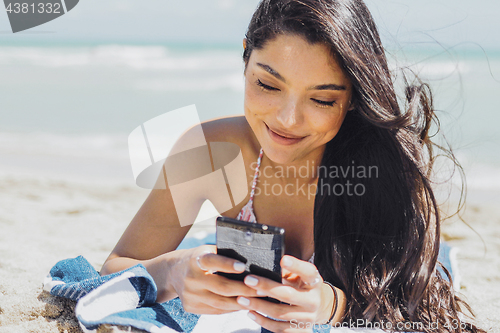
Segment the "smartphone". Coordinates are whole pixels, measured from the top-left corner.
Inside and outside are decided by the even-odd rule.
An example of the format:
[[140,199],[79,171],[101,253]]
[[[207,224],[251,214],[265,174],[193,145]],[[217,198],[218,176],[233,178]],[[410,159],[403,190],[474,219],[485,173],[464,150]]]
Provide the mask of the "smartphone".
[[285,252],[285,229],[278,227],[238,220],[222,216],[217,218],[216,223],[216,240],[217,254],[238,260],[246,264],[246,270],[242,273],[232,273],[218,272],[217,274],[224,276],[231,279],[242,281],[249,274],[259,275],[281,283],[282,279],[280,261]]

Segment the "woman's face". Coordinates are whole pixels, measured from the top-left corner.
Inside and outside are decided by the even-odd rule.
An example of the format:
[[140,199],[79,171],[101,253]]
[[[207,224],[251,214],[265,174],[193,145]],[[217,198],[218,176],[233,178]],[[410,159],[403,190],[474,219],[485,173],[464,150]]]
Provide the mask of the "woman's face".
[[317,43],[311,45],[303,37],[292,35],[280,35],[274,39],[266,43],[262,49],[252,51],[245,73],[245,99],[244,106],[246,118],[267,156],[276,163],[287,164],[305,159],[321,157],[325,145],[337,134],[350,106],[352,89],[350,81],[325,45]]

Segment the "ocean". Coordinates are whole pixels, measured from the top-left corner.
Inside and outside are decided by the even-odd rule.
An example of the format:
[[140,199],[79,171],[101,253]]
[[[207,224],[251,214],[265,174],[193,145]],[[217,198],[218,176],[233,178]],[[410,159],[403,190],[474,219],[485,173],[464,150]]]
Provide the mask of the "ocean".
[[[240,48],[233,45],[72,43],[46,44],[0,44],[0,173],[14,172],[35,175],[64,175],[81,179],[119,180],[134,183],[128,155],[127,137],[137,126],[154,117],[187,105],[195,104],[202,121],[212,118],[243,113],[243,65]],[[500,94],[500,53],[468,50],[413,49],[407,52],[388,52],[390,65],[396,74],[401,67],[410,68],[431,86],[441,123],[441,129],[466,171],[469,189],[484,190],[500,190],[500,132],[496,129],[500,121],[500,113],[496,99]]]

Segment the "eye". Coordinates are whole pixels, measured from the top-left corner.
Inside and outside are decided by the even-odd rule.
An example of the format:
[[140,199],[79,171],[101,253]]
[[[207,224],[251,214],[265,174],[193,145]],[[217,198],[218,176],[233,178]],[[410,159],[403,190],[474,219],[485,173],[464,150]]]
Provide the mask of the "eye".
[[279,89],[277,88],[272,87],[261,82],[259,78],[256,82],[256,84],[262,88],[263,90],[272,91],[279,91]]
[[318,104],[322,107],[330,107],[332,106],[337,103],[334,101],[325,101],[314,99],[310,99],[312,100]]

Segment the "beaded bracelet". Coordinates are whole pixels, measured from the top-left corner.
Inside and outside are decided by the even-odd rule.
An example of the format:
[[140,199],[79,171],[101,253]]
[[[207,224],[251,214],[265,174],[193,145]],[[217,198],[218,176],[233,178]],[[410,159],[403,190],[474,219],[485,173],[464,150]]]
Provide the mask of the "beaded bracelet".
[[333,311],[330,318],[326,323],[327,324],[331,324],[332,321],[335,316],[336,312],[337,312],[338,304],[338,295],[336,289],[332,284],[327,281],[323,281],[323,282],[331,287],[334,293],[335,301],[334,308],[333,306]]

